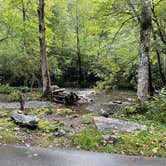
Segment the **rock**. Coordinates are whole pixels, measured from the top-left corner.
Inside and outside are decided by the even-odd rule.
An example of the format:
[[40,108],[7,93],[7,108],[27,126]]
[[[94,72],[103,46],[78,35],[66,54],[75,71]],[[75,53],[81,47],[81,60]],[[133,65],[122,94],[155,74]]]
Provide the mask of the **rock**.
[[86,124],[92,124],[93,122],[93,115],[91,114],[85,114],[87,115],[83,115],[82,118],[81,123]]
[[61,129],[62,130],[57,129],[59,130],[55,132],[55,136],[57,137],[61,137],[66,136],[66,132],[65,131]]
[[50,89],[52,91],[59,89],[59,86],[55,85],[52,85]]
[[133,98],[127,98],[128,101],[133,102],[136,100]]
[[147,130],[147,127],[144,125],[139,125],[141,124],[126,121],[113,118],[96,117],[95,117],[94,116],[94,121],[97,128],[104,131],[109,130],[116,130],[124,132],[129,132],[140,131]]
[[114,146],[119,140],[121,138],[115,135],[111,135],[109,139],[109,142],[113,144]]
[[123,102],[121,101],[113,101],[113,103],[118,104],[123,104]]
[[109,103],[97,104],[95,104],[91,105],[86,108],[89,112],[90,111],[95,112],[93,111],[100,112],[98,113],[105,117],[109,117],[108,116],[113,114],[118,111],[120,111],[123,107],[123,105],[114,103],[112,102]]
[[107,117],[105,118],[109,117],[109,113],[103,109],[101,109],[100,114],[102,116]]
[[96,91],[92,90],[80,90],[82,91],[77,91],[77,94],[79,99],[78,103],[82,104],[86,103],[90,103],[93,102],[92,95],[93,97],[96,93]]
[[18,113],[19,112],[14,112],[13,114],[12,112],[11,119],[13,120],[18,124],[22,126],[32,127],[36,128],[38,126],[38,122],[39,122],[38,118],[37,118],[33,116],[26,115]]
[[120,137],[115,135],[104,135],[102,136],[106,144],[109,143],[114,145],[119,141]]

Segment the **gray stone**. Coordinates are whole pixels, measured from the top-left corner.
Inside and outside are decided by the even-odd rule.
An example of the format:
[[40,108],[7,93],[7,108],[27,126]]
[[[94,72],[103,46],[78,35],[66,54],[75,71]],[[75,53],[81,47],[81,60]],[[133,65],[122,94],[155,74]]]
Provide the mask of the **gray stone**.
[[98,112],[103,116],[107,117],[107,115],[111,115],[118,111],[120,111],[123,107],[124,105],[123,104],[119,104],[111,102],[107,103],[99,104],[94,104],[87,107],[86,109],[89,111],[94,111]]
[[96,117],[95,118],[94,116],[94,121],[96,126],[98,129],[106,131],[107,130],[116,130],[124,132],[128,132],[139,131],[147,130],[147,127],[144,125],[139,125],[141,124],[126,121],[113,118]]
[[120,137],[115,135],[104,135],[102,136],[105,142],[106,140],[106,143],[109,143],[114,145],[115,144],[119,141]]
[[12,120],[13,120],[20,125],[30,127],[37,127],[38,126],[38,122],[39,122],[38,118],[37,118],[33,116],[26,115],[18,113],[19,112],[14,112],[14,114],[13,112],[11,116]]
[[118,104],[123,104],[123,102],[121,101],[113,101],[113,103]]
[[106,111],[102,109],[100,111],[100,115],[106,117],[106,118],[109,117],[109,112]]

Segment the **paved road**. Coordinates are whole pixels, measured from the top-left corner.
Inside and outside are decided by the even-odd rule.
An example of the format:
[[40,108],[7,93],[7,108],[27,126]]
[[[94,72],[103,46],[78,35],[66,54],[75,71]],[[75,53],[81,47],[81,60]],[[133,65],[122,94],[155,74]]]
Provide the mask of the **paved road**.
[[98,153],[89,152],[81,151],[71,151],[54,149],[34,148],[19,147],[13,146],[0,146],[0,166],[166,166],[166,159],[160,158],[148,158],[129,156],[112,154]]

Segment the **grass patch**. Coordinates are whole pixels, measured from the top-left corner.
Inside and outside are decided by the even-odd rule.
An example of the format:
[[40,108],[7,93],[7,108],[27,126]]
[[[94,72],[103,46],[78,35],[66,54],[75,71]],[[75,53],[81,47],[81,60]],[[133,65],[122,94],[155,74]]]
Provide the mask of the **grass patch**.
[[107,144],[103,139],[102,134],[106,134],[110,135],[112,134],[111,132],[103,133],[95,128],[92,128],[86,129],[81,132],[77,134],[75,134],[70,137],[71,145],[74,147],[80,147],[80,149],[96,151],[101,152],[110,152],[126,154],[134,155],[153,156],[166,157],[166,126],[163,124],[156,123],[152,121],[141,121],[139,118],[139,122],[142,122],[142,124],[146,124],[149,128],[149,131],[143,131],[139,133],[137,132],[130,133],[114,132],[114,134],[120,137],[120,138],[117,144],[113,145],[108,142]]
[[94,151],[98,149],[97,148],[101,142],[102,138],[102,135],[100,131],[95,128],[89,128],[91,129],[86,129],[81,132],[71,136],[70,138],[72,145],[77,146],[81,147],[79,148],[81,149],[90,150]]
[[30,115],[37,115],[38,116],[46,114],[51,114],[55,112],[56,112],[56,110],[52,108],[48,107],[50,108],[40,108],[30,109],[28,113]]
[[38,126],[39,130],[44,131],[48,133],[54,131],[55,130],[55,126],[51,123],[49,121],[43,120],[39,120],[39,122]]
[[90,114],[83,115],[82,120],[81,118],[81,123],[86,124],[92,124],[93,122],[93,117],[94,117],[92,113],[88,113]]
[[61,108],[56,110],[56,114],[61,116],[66,115],[70,115],[74,113],[72,109],[66,108]]
[[13,144],[19,142],[23,139],[21,136],[16,135],[15,130],[17,128],[16,124],[13,123],[10,118],[0,118],[0,142],[4,144]]

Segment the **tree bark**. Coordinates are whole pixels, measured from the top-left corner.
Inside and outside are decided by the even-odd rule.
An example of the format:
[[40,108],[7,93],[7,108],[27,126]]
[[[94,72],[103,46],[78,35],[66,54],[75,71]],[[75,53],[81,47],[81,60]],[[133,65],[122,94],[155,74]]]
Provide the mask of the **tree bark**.
[[50,87],[51,87],[49,71],[48,64],[46,49],[46,46],[45,29],[46,31],[45,27],[45,23],[44,19],[45,15],[44,8],[44,0],[39,0],[38,12],[39,20],[39,31],[40,35],[39,38],[40,46],[41,62],[42,77],[43,89],[43,95],[44,97],[48,97],[50,94]]
[[146,102],[148,101],[149,91],[149,57],[150,43],[151,25],[151,0],[142,0],[142,10],[141,17],[140,42],[140,54],[139,59],[138,78],[138,82],[137,93],[140,104],[142,108],[146,108]]

